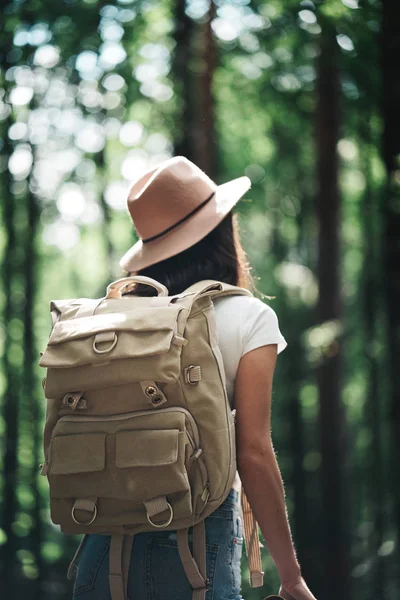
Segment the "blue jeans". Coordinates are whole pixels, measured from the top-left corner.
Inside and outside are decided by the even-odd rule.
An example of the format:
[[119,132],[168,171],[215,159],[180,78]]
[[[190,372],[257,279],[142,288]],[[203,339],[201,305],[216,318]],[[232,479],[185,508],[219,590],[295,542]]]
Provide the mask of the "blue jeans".
[[[128,600],[192,600],[192,589],[188,581],[179,556],[175,531],[152,531],[134,535],[128,582]],[[209,580],[209,588],[206,595],[206,600],[243,600],[241,594],[241,574],[240,565],[243,545],[242,524],[239,514],[238,492],[232,489],[223,504],[205,519],[206,535],[207,576]],[[74,587],[73,598],[80,600],[111,600],[108,580],[110,536],[88,535],[80,556],[77,576]],[[189,530],[189,542],[191,538],[191,530]]]

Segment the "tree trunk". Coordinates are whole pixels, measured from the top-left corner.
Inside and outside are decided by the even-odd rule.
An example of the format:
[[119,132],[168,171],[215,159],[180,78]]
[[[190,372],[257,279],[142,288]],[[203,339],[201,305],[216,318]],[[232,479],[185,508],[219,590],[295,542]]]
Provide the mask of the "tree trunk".
[[[17,546],[13,526],[16,518],[17,506],[17,473],[18,463],[17,458],[18,436],[20,368],[18,362],[15,362],[15,343],[13,339],[10,324],[17,316],[19,311],[15,299],[15,282],[18,263],[18,252],[16,235],[15,200],[11,192],[11,179],[9,171],[3,172],[2,207],[4,230],[6,238],[2,269],[2,277],[4,300],[3,322],[5,326],[4,353],[2,358],[5,387],[3,403],[3,418],[6,425],[3,440],[4,457],[3,459],[2,526],[6,539],[5,543],[1,546],[1,589],[4,597],[11,598],[14,578],[15,561]],[[4,133],[5,146],[3,150],[7,157],[11,154],[12,150],[8,141],[8,129],[10,124],[7,120],[4,124]]]
[[37,287],[37,258],[35,238],[39,216],[39,210],[32,192],[28,190],[26,198],[27,225],[25,239],[25,262],[24,266],[25,294],[25,300],[23,317],[24,321],[24,357],[23,374],[24,396],[31,426],[33,455],[33,465],[30,484],[32,485],[33,496],[35,500],[32,512],[33,522],[32,532],[30,537],[32,550],[35,557],[38,576],[32,584],[31,597],[36,600],[40,600],[43,596],[41,587],[44,573],[41,551],[43,536],[43,530],[41,518],[41,500],[39,482],[39,463],[41,462],[42,412],[36,392],[35,364],[37,363],[37,354],[34,335],[35,328],[34,313],[35,298]]
[[382,101],[383,117],[383,154],[384,160],[388,173],[392,174],[398,166],[397,158],[400,153],[400,114],[399,110],[400,94],[400,67],[398,58],[400,51],[400,3],[396,0],[382,0],[382,19],[381,42],[382,53],[381,57],[382,63],[383,103]]
[[107,203],[105,197],[105,167],[105,152],[104,149],[95,155],[95,162],[97,170],[97,177],[100,182],[99,202],[104,224],[103,231],[103,235],[106,251],[107,270],[106,273],[106,281],[100,285],[100,294],[102,294],[104,289],[108,283],[114,279],[114,261],[115,255],[111,231],[111,215],[110,208]]
[[[362,330],[364,337],[367,382],[366,389],[365,418],[367,426],[372,435],[366,463],[366,496],[370,503],[371,515],[374,525],[367,548],[368,556],[374,556],[376,561],[370,575],[374,597],[385,600],[384,571],[384,562],[378,552],[384,538],[384,509],[387,490],[384,474],[383,447],[381,434],[384,408],[382,401],[381,376],[382,378],[381,360],[375,349],[379,339],[378,321],[382,307],[382,296],[379,291],[383,286],[380,264],[381,257],[380,231],[382,226],[379,211],[379,204],[373,190],[372,165],[370,150],[373,146],[370,119],[363,117],[361,124],[361,140],[362,148],[361,155],[363,171],[366,175],[366,189],[363,202],[360,206],[360,220],[362,224],[364,241],[363,246],[364,257],[362,279]],[[364,561],[369,558],[364,556]]]
[[[321,45],[317,68],[316,151],[317,187],[316,210],[318,226],[318,255],[317,274],[319,285],[319,297],[317,305],[317,319],[320,326],[329,321],[339,321],[341,316],[340,281],[339,265],[340,261],[339,229],[340,219],[340,197],[338,183],[338,164],[337,145],[339,134],[339,103],[340,89],[335,32],[325,28],[321,35]],[[325,575],[323,588],[314,592],[328,600],[346,600],[350,598],[349,542],[347,528],[348,501],[344,482],[345,436],[345,427],[343,409],[341,401],[341,363],[340,340],[334,339],[325,346],[323,356],[316,372],[320,410],[321,471],[324,541],[322,552]]]
[[400,4],[395,0],[382,0],[383,13],[382,28],[382,67],[383,99],[382,106],[384,130],[383,139],[383,156],[387,172],[387,182],[382,210],[383,214],[383,250],[385,306],[387,330],[386,328],[388,367],[390,383],[390,392],[392,440],[391,465],[395,517],[397,537],[400,540],[400,485],[398,475],[398,467],[400,463],[400,370],[397,363],[400,352],[400,280],[399,276],[400,254],[400,186],[398,177],[400,146],[400,116],[399,112],[400,98],[400,66],[399,62],[400,42]]
[[197,83],[199,90],[199,107],[196,128],[197,133],[195,141],[194,154],[194,160],[198,166],[206,172],[211,178],[215,178],[217,170],[216,165],[216,149],[215,136],[214,109],[213,82],[216,65],[216,52],[217,50],[211,24],[216,15],[216,7],[214,1],[210,0],[210,4],[207,19],[202,28],[200,38],[200,42],[202,57],[201,63],[202,67]]
[[191,61],[192,63],[192,42],[195,25],[191,18],[187,16],[185,10],[186,4],[186,0],[176,0],[175,17],[175,29],[174,33],[175,47],[172,63],[172,68],[175,85],[175,91],[178,102],[178,110],[176,118],[176,124],[174,144],[174,154],[184,156],[190,160],[194,159],[195,138],[194,129],[195,114],[194,105],[193,75]]

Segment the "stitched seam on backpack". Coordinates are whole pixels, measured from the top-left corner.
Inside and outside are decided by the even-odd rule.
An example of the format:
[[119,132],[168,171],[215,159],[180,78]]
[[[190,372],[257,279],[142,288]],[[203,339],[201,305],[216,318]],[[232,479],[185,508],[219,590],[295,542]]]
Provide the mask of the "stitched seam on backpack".
[[214,305],[212,304],[202,311],[207,324],[207,327],[210,345],[214,358],[217,364],[220,380],[224,392],[225,400],[225,409],[227,426],[227,431],[229,447],[229,460],[228,475],[222,495],[214,500],[219,500],[226,497],[226,492],[228,485],[233,455],[233,451],[230,428],[229,411],[229,401],[226,388],[226,384],[223,379],[224,369],[222,361],[222,354],[220,360],[216,351],[220,349],[216,345],[217,342],[216,337],[216,332],[214,330],[215,336],[212,335],[208,313],[214,312]]

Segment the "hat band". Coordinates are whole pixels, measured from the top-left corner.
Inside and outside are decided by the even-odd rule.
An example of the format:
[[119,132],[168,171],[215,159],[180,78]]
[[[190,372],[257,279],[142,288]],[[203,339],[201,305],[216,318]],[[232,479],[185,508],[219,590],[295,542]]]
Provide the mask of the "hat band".
[[211,201],[215,194],[215,190],[211,195],[188,214],[184,217],[171,226],[159,233],[151,237],[144,239],[142,239],[142,243],[145,244],[155,240],[163,236],[173,230],[191,217],[195,214],[209,202]]

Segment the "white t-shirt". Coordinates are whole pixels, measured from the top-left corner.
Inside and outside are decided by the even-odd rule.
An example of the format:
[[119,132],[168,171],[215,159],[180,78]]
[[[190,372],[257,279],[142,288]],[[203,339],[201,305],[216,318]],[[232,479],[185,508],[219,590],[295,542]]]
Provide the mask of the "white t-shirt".
[[245,296],[229,296],[214,299],[215,307],[218,343],[222,356],[225,370],[228,396],[232,407],[235,379],[241,357],[252,350],[268,344],[277,344],[277,350],[278,354],[286,348],[287,343],[280,330],[277,316],[274,310],[268,305],[256,298]]
[[[280,330],[277,316],[274,310],[257,298],[245,296],[229,296],[214,299],[216,317],[217,339],[222,356],[225,370],[228,397],[232,408],[236,374],[241,357],[252,350],[270,344],[277,344],[277,350],[278,354],[286,348],[287,343]],[[241,482],[238,471],[232,486],[240,493],[241,489]]]

